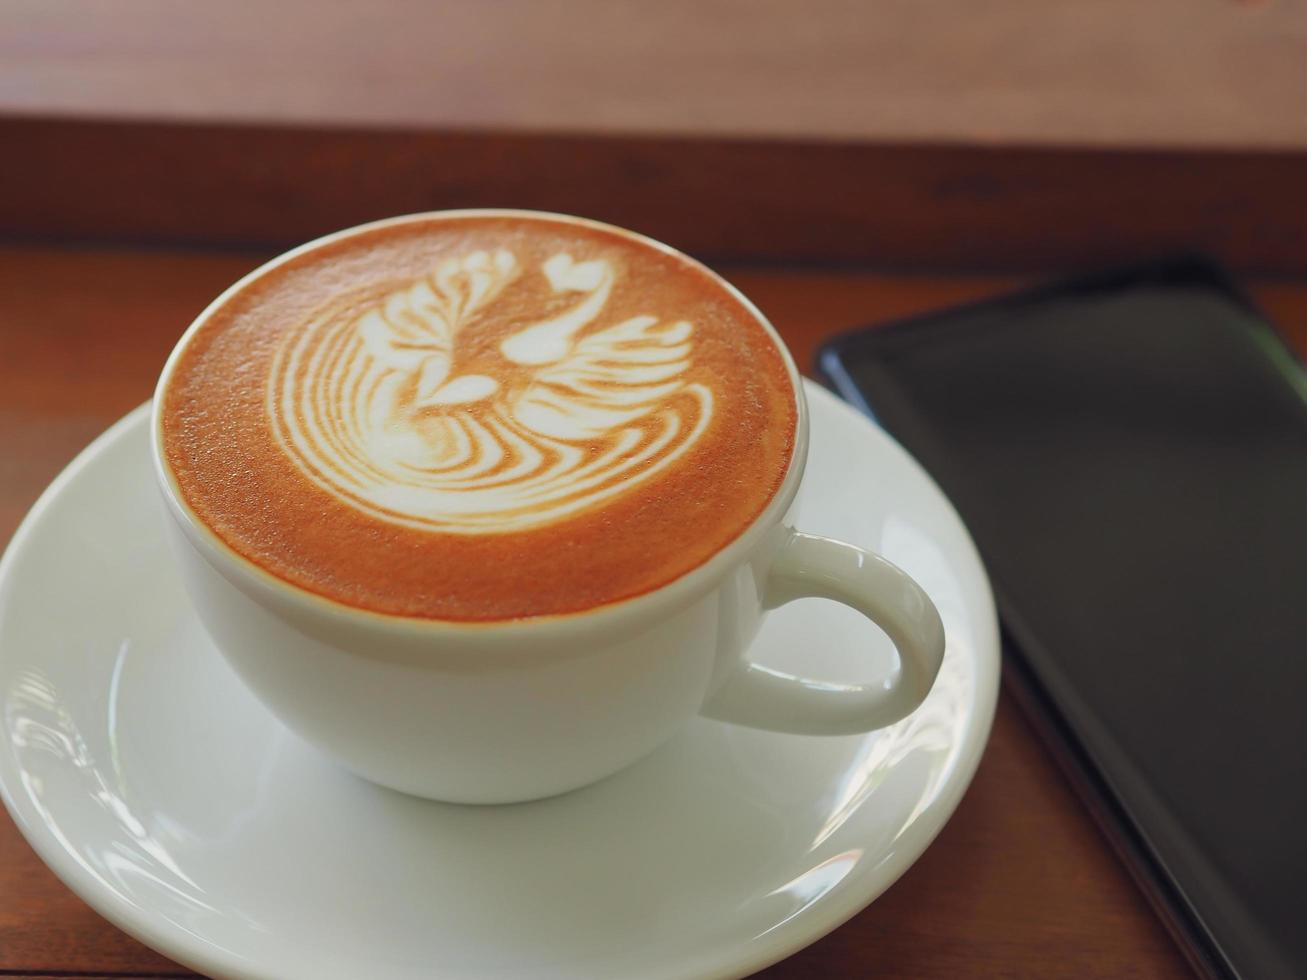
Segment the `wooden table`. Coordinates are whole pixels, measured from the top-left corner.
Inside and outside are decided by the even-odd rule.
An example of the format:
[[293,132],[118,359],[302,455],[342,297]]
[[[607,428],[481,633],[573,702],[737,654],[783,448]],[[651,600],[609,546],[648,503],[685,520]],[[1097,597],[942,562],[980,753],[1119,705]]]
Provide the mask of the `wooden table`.
[[[879,975],[899,977],[1026,976],[1081,978],[1186,977],[1185,963],[1009,699],[1003,697],[990,745],[973,784],[953,819],[918,863],[887,894],[833,934],[762,974],[775,979]],[[118,417],[146,398],[160,365],[179,333],[208,299],[262,258],[262,254],[202,251],[16,247],[0,248],[0,537],[6,540],[45,485],[78,450]],[[137,943],[96,915],[44,868],[7,818],[0,818],[0,976],[84,978],[190,976],[188,972]],[[814,348],[829,333],[858,324],[980,297],[1017,284],[1011,277],[906,276],[730,268],[723,270],[773,318],[801,364],[811,364]],[[1280,282],[1257,284],[1254,293],[1302,350],[1307,347],[1307,285]]]

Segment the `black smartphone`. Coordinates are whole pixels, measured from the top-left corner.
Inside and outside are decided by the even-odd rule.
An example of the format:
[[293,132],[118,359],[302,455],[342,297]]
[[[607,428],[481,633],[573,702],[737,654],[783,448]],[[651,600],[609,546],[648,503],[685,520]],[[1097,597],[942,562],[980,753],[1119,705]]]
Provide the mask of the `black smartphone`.
[[1302,368],[1268,322],[1220,269],[1200,258],[1180,258],[1097,275],[855,333],[830,343],[819,355],[819,371],[835,390],[875,418],[933,474],[965,519],[990,570],[1004,628],[1005,676],[1197,969],[1211,977],[1307,978],[1307,385]]

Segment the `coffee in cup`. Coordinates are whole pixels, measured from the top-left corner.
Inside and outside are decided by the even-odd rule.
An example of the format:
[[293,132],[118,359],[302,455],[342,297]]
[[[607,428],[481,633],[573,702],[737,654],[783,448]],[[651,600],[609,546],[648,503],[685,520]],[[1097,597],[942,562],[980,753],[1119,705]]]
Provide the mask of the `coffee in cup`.
[[165,454],[186,504],[234,551],[287,582],[343,604],[381,613],[456,621],[489,621],[577,612],[647,593],[701,565],[752,522],[775,493],[793,454],[797,411],[784,360],[771,336],[720,280],[676,252],[593,224],[535,214],[445,214],[366,230],[294,256],[227,297],[190,339],[163,393],[162,431]]
[[[906,573],[858,546],[800,533],[790,524],[806,461],[808,434],[802,380],[774,330],[746,298],[698,262],[631,232],[574,217],[496,210],[403,216],[331,235],[275,259],[225,291],[186,330],[160,375],[152,421],[153,459],[186,589],[214,644],[253,692],[290,728],[344,766],[375,783],[417,795],[461,803],[514,803],[575,789],[615,772],[657,748],[696,715],[783,732],[828,735],[869,731],[902,719],[925,699],[944,655],[944,630],[933,603]],[[898,650],[898,666],[864,684],[830,684],[767,670],[744,656],[768,609],[807,595],[842,601],[880,626]]]

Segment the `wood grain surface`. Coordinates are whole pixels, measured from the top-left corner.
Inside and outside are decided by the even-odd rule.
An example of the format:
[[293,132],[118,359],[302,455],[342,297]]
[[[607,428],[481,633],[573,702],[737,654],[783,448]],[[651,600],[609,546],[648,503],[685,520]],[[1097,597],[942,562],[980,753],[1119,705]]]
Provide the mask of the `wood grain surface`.
[[[1184,962],[1008,698],[1003,697],[988,751],[959,811],[919,862],[880,899],[833,934],[762,974],[775,980],[840,976],[1113,978],[1187,976]],[[113,250],[0,248],[0,540],[7,540],[26,510],[61,467],[107,425],[149,396],[155,376],[174,340],[206,302],[263,256],[251,254]],[[190,975],[110,926],[63,886],[39,861],[7,817],[0,816],[0,975],[80,977]],[[990,277],[910,277],[734,268],[724,271],[773,318],[801,364],[810,364],[817,343],[836,330],[993,294],[1017,283]],[[1301,351],[1307,348],[1307,284],[1259,284],[1253,292]]]
[[0,7],[0,111],[286,123],[340,122],[425,128],[701,135],[817,140],[1306,148],[1307,5],[1269,0],[1040,0],[804,0],[567,0],[441,0],[277,0],[233,0],[204,4],[159,0],[9,0]]
[[93,240],[212,247],[284,246],[368,220],[431,209],[497,206],[563,211],[611,221],[719,260],[784,263],[856,264],[915,271],[1046,271],[1145,258],[1170,249],[1198,249],[1253,274],[1307,276],[1307,152],[1144,150],[967,145],[728,140],[719,138],[580,137],[539,133],[350,129],[0,117],[0,180],[12,193],[0,194],[0,235],[31,241]]

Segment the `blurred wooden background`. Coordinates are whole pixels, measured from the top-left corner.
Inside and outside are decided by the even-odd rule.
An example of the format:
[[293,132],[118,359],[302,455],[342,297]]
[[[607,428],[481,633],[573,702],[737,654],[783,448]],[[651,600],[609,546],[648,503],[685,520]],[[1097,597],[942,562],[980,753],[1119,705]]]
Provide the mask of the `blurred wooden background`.
[[674,0],[413,0],[178,3],[173,0],[5,0],[0,38],[0,106],[15,112],[86,116],[598,134],[764,138],[808,141],[1018,144],[1124,147],[1301,148],[1306,147],[1307,6],[1288,0],[1113,0],[1030,2],[1019,0]]
[[1018,0],[721,0],[676,2],[487,0],[190,4],[161,0],[8,0],[0,12],[0,176],[13,192],[0,196],[0,234],[25,239],[276,246],[372,218],[445,206],[510,205],[574,211],[639,229],[713,260],[862,264],[921,271],[1049,271],[1185,248],[1203,248],[1241,269],[1274,275],[1307,274],[1307,4],[1200,0],[1022,2]]

